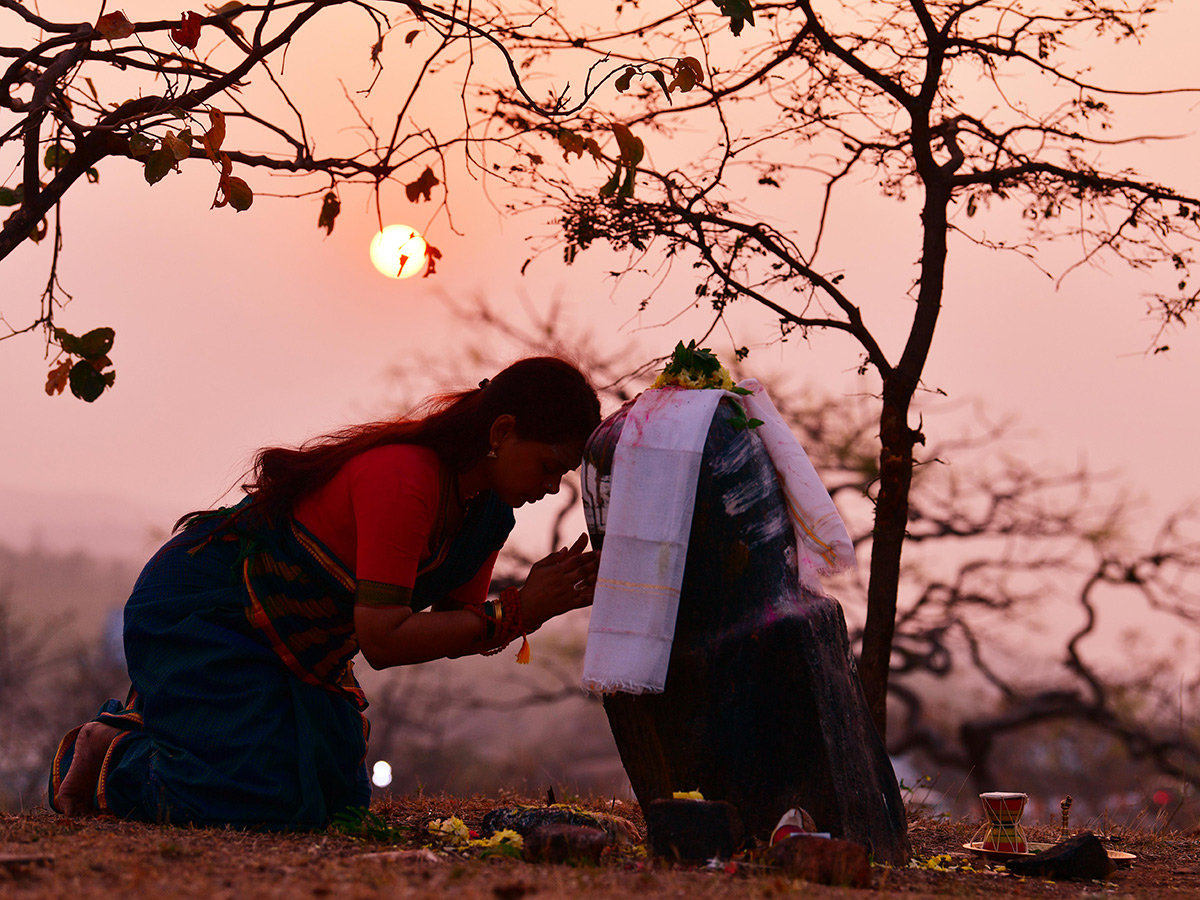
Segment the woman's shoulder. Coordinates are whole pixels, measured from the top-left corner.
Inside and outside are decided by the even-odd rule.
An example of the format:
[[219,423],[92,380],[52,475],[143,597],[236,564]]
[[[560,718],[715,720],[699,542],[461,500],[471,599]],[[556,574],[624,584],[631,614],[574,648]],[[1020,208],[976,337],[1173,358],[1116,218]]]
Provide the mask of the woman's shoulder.
[[434,451],[428,447],[412,444],[390,444],[369,449],[356,455],[349,463],[356,475],[369,474],[384,474],[437,482],[442,468],[442,463]]

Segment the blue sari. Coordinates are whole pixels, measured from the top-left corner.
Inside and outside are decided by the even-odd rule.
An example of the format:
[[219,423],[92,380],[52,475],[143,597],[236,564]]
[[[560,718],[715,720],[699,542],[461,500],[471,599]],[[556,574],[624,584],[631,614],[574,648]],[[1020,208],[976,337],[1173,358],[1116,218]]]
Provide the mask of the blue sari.
[[[346,808],[369,805],[366,700],[353,674],[352,658],[358,649],[353,630],[354,576],[348,568],[293,519],[277,527],[246,527],[236,519],[242,507],[200,520],[168,542],[145,566],[125,607],[124,643],[132,690],[125,701],[107,700],[95,720],[120,728],[105,757],[95,795],[95,809],[118,817],[164,823],[295,829],[320,828]],[[420,610],[472,578],[489,556],[504,543],[514,523],[512,509],[488,493],[473,504],[456,539],[418,574],[413,609]],[[49,774],[51,804],[73,758],[76,730],[63,739]]]

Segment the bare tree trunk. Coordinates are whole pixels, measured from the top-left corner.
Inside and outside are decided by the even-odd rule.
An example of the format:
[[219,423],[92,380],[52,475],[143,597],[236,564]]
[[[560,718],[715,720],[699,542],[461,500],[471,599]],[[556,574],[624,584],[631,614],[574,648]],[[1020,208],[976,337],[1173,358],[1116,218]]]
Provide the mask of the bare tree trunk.
[[[867,607],[860,666],[860,674],[871,715],[881,736],[886,741],[886,712],[891,653],[895,629],[902,547],[906,537],[915,443],[924,443],[924,436],[907,425],[911,404],[925,366],[941,306],[947,250],[947,215],[952,196],[948,179],[955,161],[940,168],[930,155],[917,153],[918,166],[927,186],[922,218],[924,236],[916,311],[905,349],[898,364],[884,372],[880,424],[879,490],[876,502]],[[914,145],[929,149],[927,129],[914,126]],[[919,143],[915,138],[924,131],[927,140]]]
[[905,538],[912,473],[913,439],[907,424],[908,404],[912,395],[889,398],[889,390],[885,387],[881,423],[880,486],[876,503],[868,593],[867,615],[864,627],[859,671],[871,716],[882,738],[886,739],[886,706],[891,653],[895,629],[902,546]]

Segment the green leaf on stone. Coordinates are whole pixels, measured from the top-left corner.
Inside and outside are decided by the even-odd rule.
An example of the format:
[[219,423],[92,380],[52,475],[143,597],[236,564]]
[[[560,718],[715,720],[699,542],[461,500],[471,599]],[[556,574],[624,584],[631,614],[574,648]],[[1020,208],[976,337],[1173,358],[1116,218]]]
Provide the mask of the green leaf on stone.
[[698,348],[693,339],[685,346],[682,341],[678,342],[670,361],[663,370],[667,373],[675,375],[687,373],[703,376],[712,376],[722,368],[718,357],[708,348]]

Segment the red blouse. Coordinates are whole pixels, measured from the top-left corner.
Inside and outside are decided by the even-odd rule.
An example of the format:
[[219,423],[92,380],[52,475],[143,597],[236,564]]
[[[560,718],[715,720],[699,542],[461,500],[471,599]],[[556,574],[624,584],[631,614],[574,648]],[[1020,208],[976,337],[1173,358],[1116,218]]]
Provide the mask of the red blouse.
[[[454,483],[432,449],[415,445],[395,444],[370,449],[350,459],[328,483],[295,503],[294,517],[355,573],[355,578],[412,588],[419,569],[432,562],[445,518],[442,504],[453,499],[448,495]],[[483,603],[498,552],[492,554],[470,581],[451,592],[449,599],[459,603]]]

